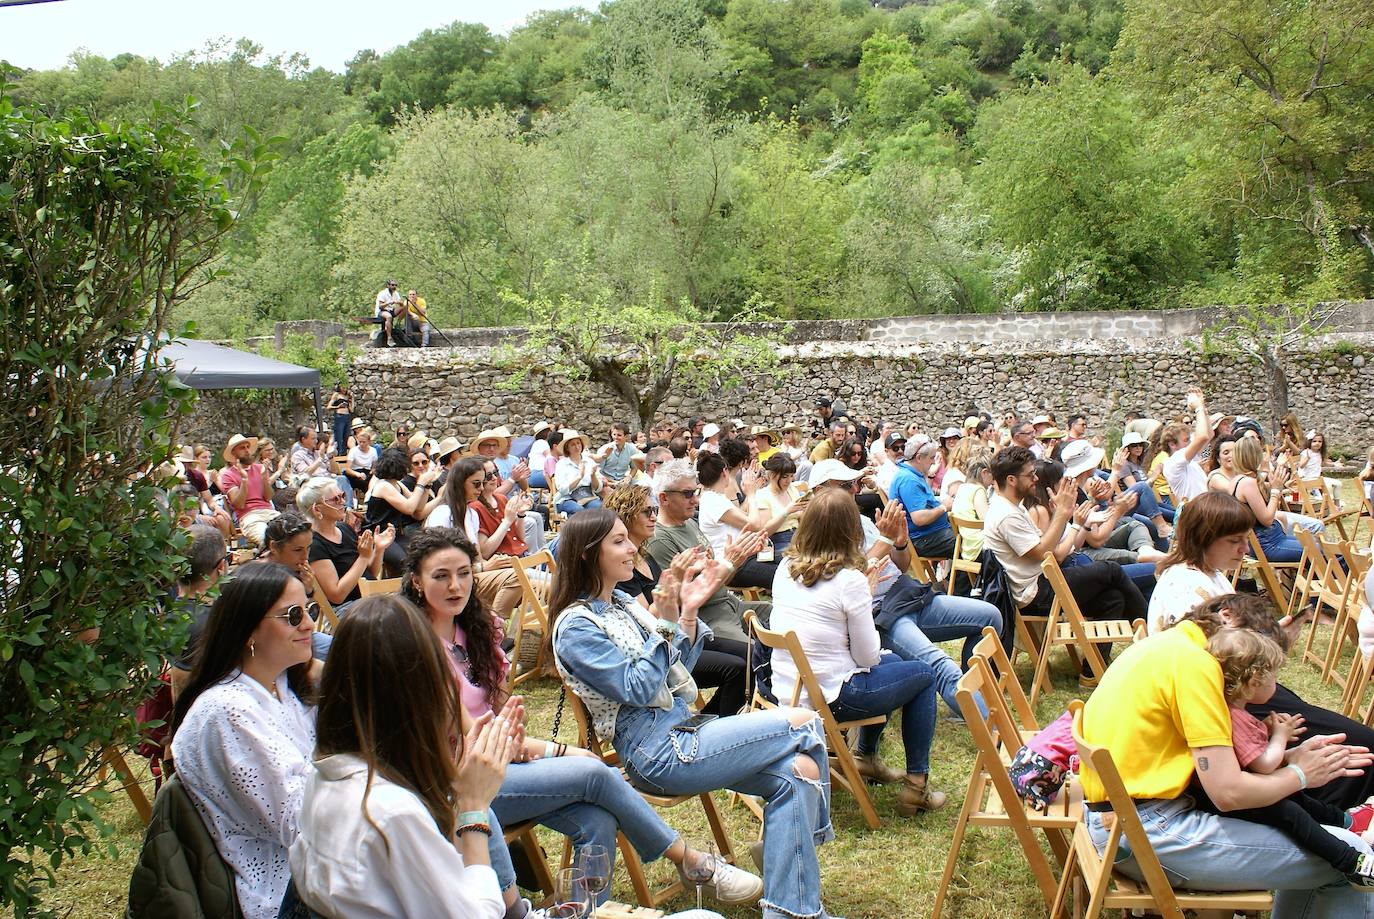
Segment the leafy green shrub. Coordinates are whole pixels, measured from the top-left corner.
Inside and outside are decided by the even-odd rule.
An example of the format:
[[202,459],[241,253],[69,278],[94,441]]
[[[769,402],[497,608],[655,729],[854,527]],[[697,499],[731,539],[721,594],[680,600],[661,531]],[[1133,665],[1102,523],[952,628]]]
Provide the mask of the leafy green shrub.
[[0,903],[19,917],[42,915],[40,897],[55,868],[74,854],[90,852],[108,829],[97,808],[105,796],[94,783],[101,747],[130,742],[134,732],[132,713],[160,669],[163,653],[185,639],[181,617],[161,614],[161,602],[183,563],[184,532],[177,530],[153,468],[168,457],[178,423],[194,395],[159,366],[155,344],[162,340],[169,310],[233,224],[228,185],[251,190],[266,167],[263,150],[237,150],[224,170],[208,167],[186,129],[186,111],[160,114],[151,122],[112,126],[76,117],[60,121],[12,104],[0,83],[0,412],[0,627],[0,860]]

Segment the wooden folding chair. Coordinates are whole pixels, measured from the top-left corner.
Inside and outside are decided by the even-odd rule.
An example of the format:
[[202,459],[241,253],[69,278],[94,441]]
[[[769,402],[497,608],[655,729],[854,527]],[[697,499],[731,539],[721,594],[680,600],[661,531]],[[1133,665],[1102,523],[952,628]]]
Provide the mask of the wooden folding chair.
[[[657,890],[651,888],[644,874],[644,867],[637,852],[621,832],[617,839],[624,866],[636,895],[637,902],[644,907],[655,908],[684,890],[680,878]],[[731,863],[736,863],[733,846],[710,793],[706,792],[695,795],[662,796],[636,789],[646,801],[657,808],[671,808],[695,799],[700,801],[720,857]],[[566,704],[571,707],[579,728],[579,744],[597,755],[607,764],[619,768],[620,760],[618,753],[598,737],[591,717],[583,702],[570,688],[566,688]],[[571,847],[565,845],[564,862],[571,861]]]
[[1098,644],[1132,643],[1134,634],[1133,622],[1123,619],[1088,619],[1084,617],[1064,578],[1054,554],[1048,553],[1042,564],[1042,570],[1055,594],[1048,617],[1029,696],[1031,706],[1035,705],[1042,687],[1053,689],[1049,674],[1049,659],[1054,646],[1065,646],[1077,669],[1081,660],[1086,660],[1096,680],[1105,672],[1106,664],[1097,648]]
[[400,593],[402,584],[402,577],[376,579],[362,578],[357,582],[361,597],[365,598],[369,596],[380,594]]
[[936,581],[935,572],[935,564],[930,560],[926,559],[918,554],[913,546],[909,546],[908,551],[910,558],[907,574],[915,580],[924,584],[932,584]]
[[963,544],[965,531],[981,531],[984,525],[982,520],[951,515],[949,519],[955,533],[955,543],[946,590],[948,595],[954,596],[956,576],[960,572],[967,574],[971,583],[976,583],[981,571],[980,562],[967,560],[962,557]]
[[[777,632],[766,628],[750,615],[747,625],[767,648],[789,654],[798,673],[798,680],[789,701],[779,700],[779,704],[812,709],[817,712],[822,721],[832,764],[831,781],[848,790],[855,797],[864,820],[872,830],[882,826],[864,780],[859,774],[857,764],[847,742],[845,731],[887,722],[884,715],[841,722],[836,719],[829,707],[796,632]],[[803,702],[801,695],[805,688],[809,704]],[[765,700],[761,701],[764,708],[771,705]]]
[[534,905],[538,907],[551,905],[557,893],[555,883],[547,861],[547,856],[536,835],[537,821],[532,820],[509,827],[503,827],[503,837],[510,851],[522,851],[529,864],[536,888],[543,896]]
[[106,745],[100,749],[100,758],[116,775],[144,826],[149,825],[152,815],[152,806],[141,784],[118,747]]
[[347,460],[347,456],[334,456],[331,461],[331,467],[333,475],[341,475],[346,467]]
[[1327,481],[1323,478],[1298,480],[1297,487],[1300,499],[1301,513],[1319,519],[1328,527],[1334,524],[1343,540],[1351,540],[1354,530],[1347,531],[1347,521],[1356,527],[1363,511],[1358,507],[1342,510],[1339,503],[1331,493]]
[[[1156,911],[1166,919],[1184,919],[1184,910],[1216,910],[1227,914],[1244,911],[1268,911],[1273,905],[1270,891],[1234,891],[1215,893],[1176,891],[1169,881],[1153,849],[1131,798],[1107,749],[1087,743],[1082,737],[1083,703],[1075,700],[1069,707],[1073,714],[1073,734],[1084,769],[1093,770],[1104,787],[1114,816],[1105,848],[1099,855],[1083,822],[1075,826],[1070,853],[1049,915],[1055,919],[1063,914],[1071,893],[1077,893],[1075,914],[1088,919],[1095,919],[1103,909]],[[1145,880],[1138,882],[1111,870],[1124,839]]]
[[335,610],[321,588],[312,597],[313,601],[317,603],[320,609],[320,617],[316,624],[316,630],[328,635],[333,635],[338,628],[339,620]]
[[1290,615],[1304,614],[1312,606],[1310,618],[1299,659],[1321,668],[1327,656],[1325,651],[1314,650],[1323,607],[1328,607],[1334,612],[1339,602],[1340,591],[1333,588],[1331,567],[1341,570],[1339,564],[1333,565],[1325,549],[1311,532],[1297,528],[1294,535],[1303,547],[1303,556],[1296,571]]
[[[957,684],[956,697],[974,742],[976,757],[930,918],[939,919],[969,825],[1010,829],[1017,839],[1048,908],[1055,901],[1057,867],[1050,864],[1036,837],[1037,830],[1044,834],[1060,866],[1068,855],[1070,833],[1081,819],[1081,791],[1075,777],[1070,778],[1046,814],[1026,805],[1014,792],[1007,769],[1011,758],[1039,728],[1028,701],[1019,684],[995,630],[987,626],[971,657],[970,667]],[[989,713],[983,716],[974,697],[981,696]]]
[[[1339,553],[1332,556],[1332,582],[1341,584],[1341,593],[1335,620],[1322,669],[1322,678],[1324,683],[1334,682],[1345,690],[1349,678],[1338,666],[1346,647],[1352,645],[1356,648],[1355,658],[1359,657],[1358,619],[1364,596],[1364,581],[1371,563],[1368,557],[1352,551],[1349,543],[1341,543]],[[1344,568],[1338,560],[1345,560]]]
[[1301,562],[1271,562],[1267,559],[1252,527],[1248,532],[1251,561],[1259,583],[1268,595],[1279,616],[1284,615],[1291,602],[1291,596],[1279,577],[1279,571],[1287,571],[1295,576]]
[[545,672],[547,660],[545,636],[549,634],[548,606],[550,601],[556,564],[550,552],[546,549],[515,561],[513,566],[522,589],[522,600],[512,613],[510,628],[515,640],[510,655],[512,665],[508,674],[508,689]]

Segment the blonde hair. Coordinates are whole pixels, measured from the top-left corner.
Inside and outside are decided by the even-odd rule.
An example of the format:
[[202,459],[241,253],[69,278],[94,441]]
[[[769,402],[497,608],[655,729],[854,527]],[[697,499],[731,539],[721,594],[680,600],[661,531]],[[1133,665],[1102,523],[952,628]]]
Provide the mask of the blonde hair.
[[845,569],[852,568],[862,572],[867,570],[867,560],[863,552],[863,532],[860,524],[858,507],[850,493],[842,488],[823,488],[815,492],[802,516],[793,542],[784,554],[788,560],[791,578],[809,589],[820,580],[829,580]]
[[1285,655],[1281,647],[1273,639],[1243,628],[1222,628],[1208,639],[1208,651],[1220,663],[1223,679],[1223,693],[1229,704],[1237,702],[1244,691],[1259,679],[1276,674],[1284,662]]
[[1263,463],[1264,455],[1263,447],[1255,438],[1243,437],[1233,442],[1232,447],[1233,466],[1238,474],[1254,476],[1263,485],[1264,483],[1260,474],[1260,467]]

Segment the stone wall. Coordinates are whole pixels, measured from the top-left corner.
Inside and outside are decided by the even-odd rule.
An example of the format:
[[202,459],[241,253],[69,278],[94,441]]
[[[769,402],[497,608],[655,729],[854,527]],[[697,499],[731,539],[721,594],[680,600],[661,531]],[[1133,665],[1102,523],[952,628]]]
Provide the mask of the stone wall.
[[[1087,413],[1098,430],[1120,425],[1123,411],[1139,406],[1160,419],[1181,414],[1188,386],[1199,385],[1209,394],[1213,407],[1240,414],[1267,415],[1267,386],[1259,365],[1228,357],[1204,356],[1185,339],[1161,337],[1153,341],[1121,339],[1057,340],[991,346],[958,342],[935,345],[827,341],[785,347],[778,378],[753,377],[737,390],[708,397],[671,396],[663,415],[678,421],[699,414],[711,419],[739,417],[749,424],[808,423],[816,394],[839,394],[860,416],[916,422],[928,431],[959,423],[973,406],[996,414],[1012,406],[1023,416],[1050,409],[1063,420],[1074,410]],[[367,351],[354,364],[352,378],[359,414],[387,431],[403,420],[434,434],[456,433],[466,440],[483,428],[503,423],[524,431],[545,418],[602,437],[612,420],[632,420],[611,394],[590,383],[535,377],[514,393],[498,386],[507,375],[490,367],[491,348],[448,349]],[[1290,364],[1290,403],[1305,425],[1324,427],[1335,449],[1361,454],[1374,439],[1374,334],[1355,332],[1320,339]]]

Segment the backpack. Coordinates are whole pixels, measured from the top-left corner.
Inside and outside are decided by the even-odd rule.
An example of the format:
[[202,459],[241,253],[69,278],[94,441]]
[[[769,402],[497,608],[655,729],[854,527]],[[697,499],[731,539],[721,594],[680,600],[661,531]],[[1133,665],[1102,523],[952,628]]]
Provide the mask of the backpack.
[[1035,810],[1045,813],[1062,788],[1069,774],[1077,771],[1078,759],[1072,735],[1072,713],[1066,710],[1054,721],[1018,750],[1008,767],[1010,779],[1017,794]]

